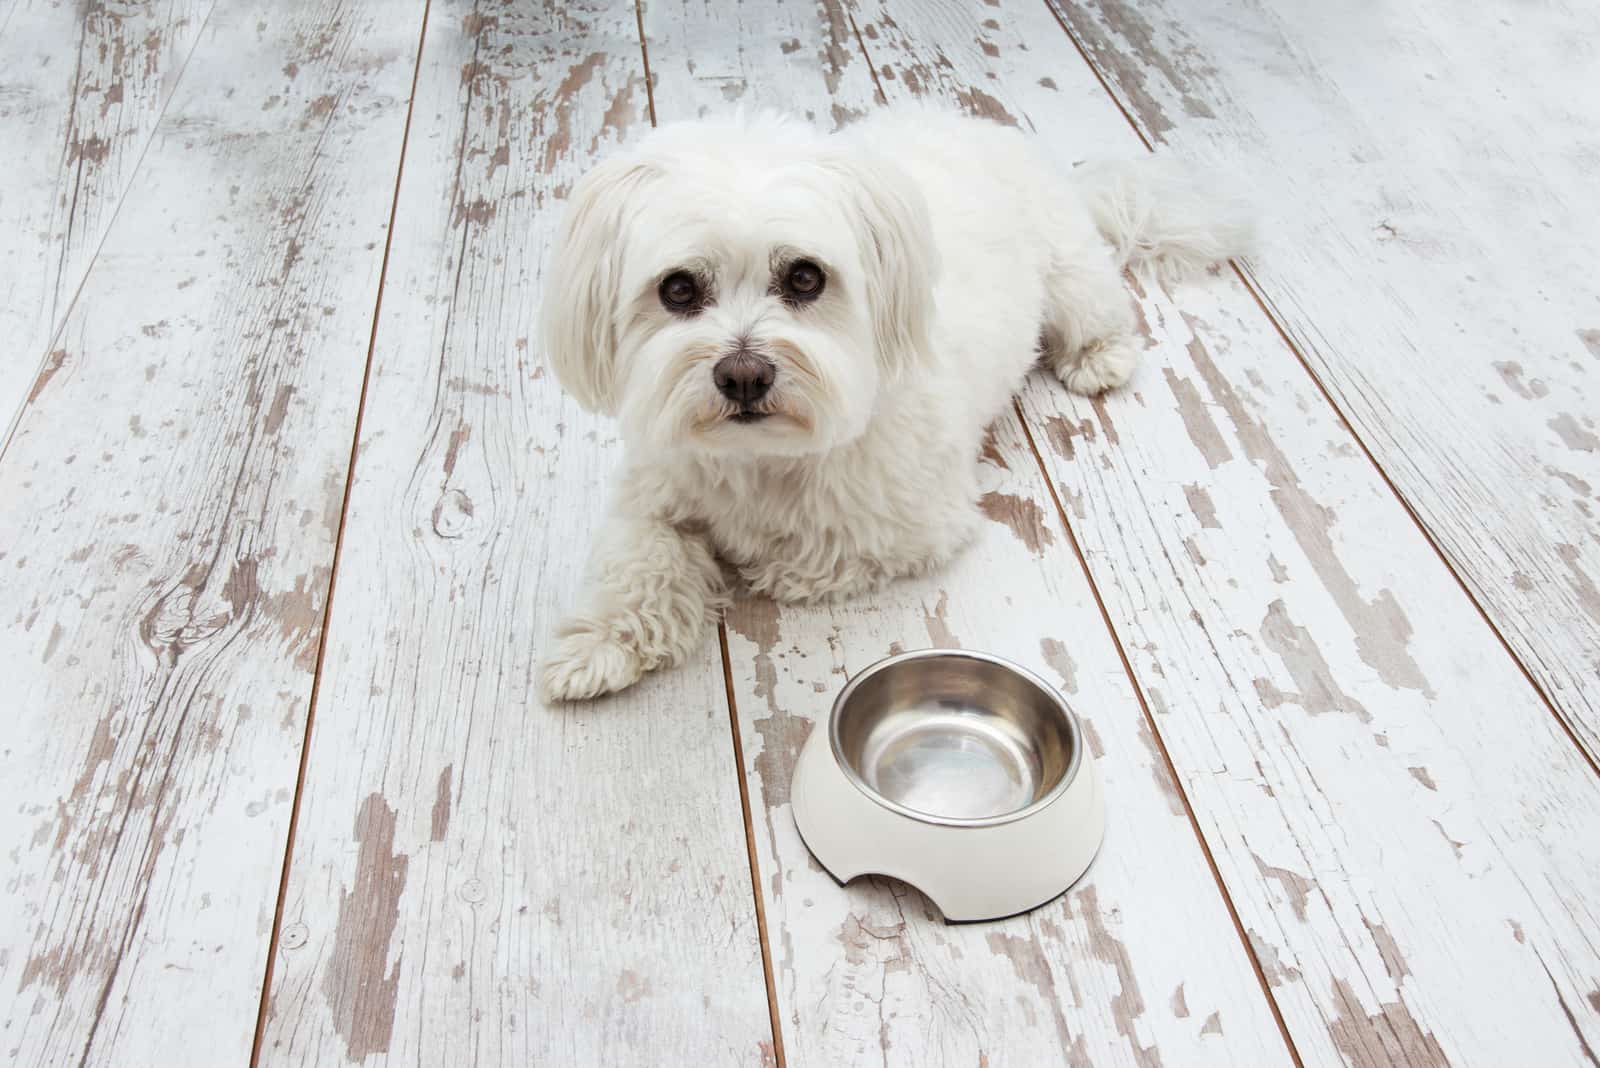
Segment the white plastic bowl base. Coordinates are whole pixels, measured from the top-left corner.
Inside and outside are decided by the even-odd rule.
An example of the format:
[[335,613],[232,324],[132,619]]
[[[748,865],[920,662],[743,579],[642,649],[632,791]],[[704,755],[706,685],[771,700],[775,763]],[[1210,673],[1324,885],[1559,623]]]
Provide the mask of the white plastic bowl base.
[[846,776],[834,757],[826,721],[814,725],[794,771],[790,799],[798,830],[815,859],[841,884],[866,873],[889,876],[914,886],[934,902],[949,923],[999,919],[1028,911],[1056,898],[1085,874],[1103,839],[1105,824],[1102,790],[1094,761],[1085,752],[1068,787],[1045,806],[1008,822],[969,826],[928,822],[891,809],[873,799]]

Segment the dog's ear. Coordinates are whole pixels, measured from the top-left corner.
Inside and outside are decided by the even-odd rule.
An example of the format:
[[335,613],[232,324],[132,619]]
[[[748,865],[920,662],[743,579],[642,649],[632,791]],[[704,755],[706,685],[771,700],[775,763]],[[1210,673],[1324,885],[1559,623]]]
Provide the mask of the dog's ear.
[[637,194],[655,172],[649,165],[627,156],[610,158],[589,171],[574,187],[544,278],[540,328],[544,354],[561,385],[587,410],[616,413],[616,328],[623,264],[622,230],[630,214],[637,209]]
[[897,164],[858,141],[844,154],[831,160],[831,166],[845,180],[859,228],[861,257],[866,269],[865,287],[879,356],[887,372],[894,375],[922,360],[928,348],[928,324],[932,310],[932,290],[940,268],[925,200],[914,182]]

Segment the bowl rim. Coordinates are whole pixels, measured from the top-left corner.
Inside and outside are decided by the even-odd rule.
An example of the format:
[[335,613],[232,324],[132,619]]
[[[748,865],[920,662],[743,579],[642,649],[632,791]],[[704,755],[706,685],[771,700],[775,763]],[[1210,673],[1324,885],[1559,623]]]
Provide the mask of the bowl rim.
[[[975,828],[1004,825],[1029,817],[1048,807],[1068,790],[1076,780],[1083,758],[1084,736],[1077,718],[1059,690],[1036,673],[998,655],[963,649],[927,648],[892,655],[876,661],[852,676],[836,697],[830,711],[828,729],[832,758],[844,777],[872,801],[897,814],[921,823],[941,826]],[[910,661],[940,658],[963,659],[987,663],[1019,676],[1045,694],[1065,719],[1072,749],[1067,766],[1060,779],[1045,795],[1023,807],[1010,812],[984,817],[946,817],[915,810],[887,798],[867,784],[844,756],[839,724],[842,710],[862,683],[880,672]]]

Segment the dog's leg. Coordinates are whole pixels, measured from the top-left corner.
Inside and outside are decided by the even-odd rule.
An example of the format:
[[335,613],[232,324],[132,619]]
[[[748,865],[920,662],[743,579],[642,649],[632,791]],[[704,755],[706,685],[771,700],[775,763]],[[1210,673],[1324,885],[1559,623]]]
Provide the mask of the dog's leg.
[[1086,261],[1054,264],[1047,277],[1045,320],[1041,333],[1045,363],[1070,390],[1090,396],[1125,383],[1134,371],[1142,351],[1142,340],[1135,331],[1135,315],[1121,276],[1109,256],[1098,251]]
[[586,699],[621,690],[638,680],[644,672],[683,659],[696,650],[710,620],[727,602],[723,575],[706,538],[656,519],[612,516],[593,550],[580,610],[560,625],[540,667],[540,693],[545,702]]

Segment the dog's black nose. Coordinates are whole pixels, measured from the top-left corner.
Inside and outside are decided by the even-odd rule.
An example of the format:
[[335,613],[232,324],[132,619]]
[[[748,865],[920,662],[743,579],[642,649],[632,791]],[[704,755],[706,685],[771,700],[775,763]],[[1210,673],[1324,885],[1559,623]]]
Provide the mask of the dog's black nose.
[[713,367],[713,380],[719,392],[730,400],[743,406],[752,405],[761,399],[771,388],[776,376],[776,367],[772,362],[743,349],[735,353],[721,358]]

